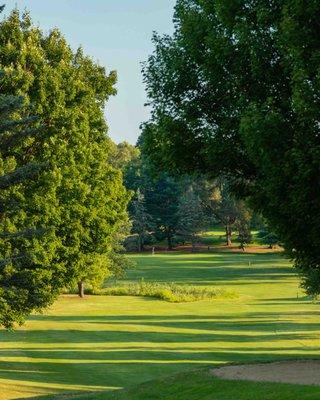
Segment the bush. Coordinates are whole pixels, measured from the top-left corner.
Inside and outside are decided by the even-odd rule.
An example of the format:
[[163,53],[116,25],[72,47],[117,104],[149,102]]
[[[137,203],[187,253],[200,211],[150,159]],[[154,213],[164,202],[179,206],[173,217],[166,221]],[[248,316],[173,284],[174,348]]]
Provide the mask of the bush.
[[174,303],[193,302],[203,300],[211,300],[221,298],[237,298],[238,296],[236,292],[218,288],[201,287],[188,285],[179,285],[172,283],[162,283],[139,281],[141,282],[111,286],[100,290],[95,294],[100,294],[114,296],[136,296],[151,297]]

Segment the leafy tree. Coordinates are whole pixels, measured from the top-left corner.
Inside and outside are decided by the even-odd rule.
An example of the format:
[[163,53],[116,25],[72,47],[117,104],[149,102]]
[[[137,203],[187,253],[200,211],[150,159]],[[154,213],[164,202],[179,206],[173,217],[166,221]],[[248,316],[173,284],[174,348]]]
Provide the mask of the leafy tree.
[[34,110],[43,126],[44,135],[31,146],[32,159],[37,163],[50,163],[51,167],[47,174],[48,191],[52,196],[49,202],[47,197],[37,197],[32,192],[32,186],[28,189],[29,207],[38,211],[40,215],[39,219],[54,228],[55,239],[53,243],[57,248],[52,264],[56,269],[55,283],[57,288],[79,282],[79,294],[83,294],[83,280],[92,280],[98,270],[100,278],[114,272],[118,272],[121,266],[116,263],[124,258],[114,254],[118,245],[115,241],[127,220],[126,208],[129,197],[122,183],[122,173],[108,163],[111,151],[111,142],[106,135],[107,129],[103,112],[105,104],[109,97],[115,94],[114,85],[116,81],[115,71],[107,75],[104,68],[94,62],[79,49],[74,53],[57,28],[46,34],[33,25],[28,14],[21,15],[15,10],[0,25],[0,66],[6,73],[2,86],[3,93],[24,95],[26,104],[32,104]]
[[114,167],[125,171],[127,167],[131,162],[139,157],[140,152],[138,148],[128,143],[128,142],[124,141],[117,144],[112,142],[110,152],[109,161]]
[[232,181],[232,190],[237,196],[248,199],[255,212],[262,213],[279,236],[303,276],[303,285],[309,294],[320,294],[320,237],[319,233],[320,215],[319,199],[320,195],[319,167],[320,163],[319,122],[320,118],[319,77],[320,60],[319,23],[320,3],[315,0],[307,2],[287,0],[281,2],[247,1],[178,0],[175,9],[175,30],[172,36],[154,36],[155,49],[144,69],[144,75],[150,104],[152,108],[152,120],[144,126],[141,142],[145,153],[150,155],[158,166],[181,173],[198,171],[209,172],[214,178],[222,174]]
[[201,200],[205,209],[206,209],[208,218],[213,222],[221,225],[225,227],[226,237],[226,246],[232,246],[232,233],[244,220],[249,226],[251,218],[251,214],[248,208],[244,203],[244,202],[237,199],[231,193],[228,182],[224,179],[211,180],[205,177],[201,179],[198,179],[197,185]]

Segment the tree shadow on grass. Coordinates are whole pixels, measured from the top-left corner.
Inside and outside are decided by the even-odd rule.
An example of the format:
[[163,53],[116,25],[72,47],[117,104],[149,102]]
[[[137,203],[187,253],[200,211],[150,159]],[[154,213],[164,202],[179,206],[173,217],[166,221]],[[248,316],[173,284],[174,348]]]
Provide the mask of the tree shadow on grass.
[[[28,330],[18,330],[14,332],[1,332],[2,343],[6,346],[0,352],[0,378],[12,381],[26,381],[33,384],[44,383],[53,389],[57,385],[81,385],[85,389],[99,387],[102,391],[115,386],[120,387],[185,370],[216,363],[264,361],[303,358],[314,358],[319,355],[319,347],[306,347],[302,341],[318,339],[320,330],[320,324],[313,321],[294,321],[295,311],[277,313],[277,320],[274,319],[274,312],[254,312],[233,316],[183,315],[173,316],[159,315],[63,316],[41,315],[32,317],[33,321],[75,324],[75,330],[66,325],[66,329]],[[98,324],[98,330],[89,329],[93,324]],[[287,348],[276,344],[286,342]],[[51,398],[42,396],[43,400]]]

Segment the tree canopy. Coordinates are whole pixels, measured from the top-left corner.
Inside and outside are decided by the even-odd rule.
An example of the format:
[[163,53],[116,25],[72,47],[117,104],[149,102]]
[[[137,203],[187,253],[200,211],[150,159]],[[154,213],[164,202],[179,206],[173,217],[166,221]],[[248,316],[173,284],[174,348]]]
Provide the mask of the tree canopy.
[[283,243],[303,275],[303,285],[310,294],[320,294],[320,237],[319,233],[320,215],[319,199],[320,195],[320,106],[320,60],[319,23],[320,3],[314,0],[307,2],[285,0],[281,2],[222,0],[177,0],[174,19],[175,32],[172,36],[153,36],[155,49],[144,68],[144,74],[152,115],[151,121],[144,125],[141,141],[143,150],[159,166],[179,173],[198,171],[209,173],[214,177],[223,175],[231,182],[233,193],[242,198],[249,199],[251,206],[265,216]]
[[[18,165],[25,159],[40,165],[46,165],[45,172],[33,184],[15,186],[15,196],[28,212],[6,213],[5,223],[12,231],[20,229],[20,225],[51,227],[50,244],[46,243],[48,258],[44,257],[44,245],[38,244],[44,258],[38,260],[44,274],[54,274],[48,294],[58,292],[62,287],[84,280],[96,281],[108,275],[120,273],[123,267],[119,241],[128,223],[126,208],[129,196],[123,185],[121,171],[109,163],[113,145],[107,135],[107,127],[104,116],[104,106],[109,97],[115,94],[116,72],[106,73],[105,69],[84,54],[82,50],[73,51],[59,31],[55,29],[46,34],[33,24],[27,12],[22,17],[16,9],[0,23],[0,68],[5,72],[0,87],[4,96],[23,96],[23,107],[29,107],[37,117],[43,133],[32,139],[26,136],[17,152],[13,154],[11,162]],[[16,119],[21,115],[17,112]]]

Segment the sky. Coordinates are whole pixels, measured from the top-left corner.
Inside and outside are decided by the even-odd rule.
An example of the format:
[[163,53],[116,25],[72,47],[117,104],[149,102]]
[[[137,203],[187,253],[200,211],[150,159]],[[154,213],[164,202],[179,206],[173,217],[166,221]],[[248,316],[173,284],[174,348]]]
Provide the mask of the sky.
[[3,14],[7,15],[16,6],[21,10],[28,9],[34,22],[47,32],[54,27],[58,27],[74,50],[81,45],[84,49],[85,53],[106,67],[107,71],[116,70],[118,74],[117,95],[109,100],[105,113],[109,128],[109,134],[116,143],[126,140],[134,145],[139,135],[139,125],[148,119],[149,114],[148,110],[144,105],[146,101],[145,90],[141,74],[141,62],[145,61],[153,49],[151,41],[153,31],[163,34],[172,33],[173,29],[172,19],[175,0],[14,0],[2,0],[6,6]]

